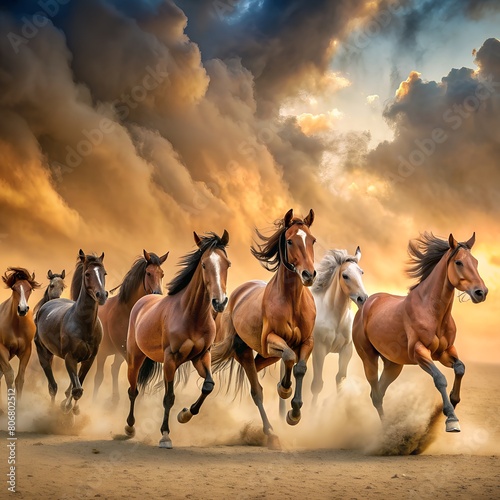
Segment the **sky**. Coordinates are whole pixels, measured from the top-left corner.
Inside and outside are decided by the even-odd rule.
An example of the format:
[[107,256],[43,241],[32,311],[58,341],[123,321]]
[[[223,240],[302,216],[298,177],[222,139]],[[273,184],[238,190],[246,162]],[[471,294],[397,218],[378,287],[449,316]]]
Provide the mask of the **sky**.
[[[490,293],[485,304],[456,303],[453,310],[458,326],[457,346],[463,360],[497,362],[500,349],[497,314],[500,295],[500,168],[500,3],[493,0],[396,1],[266,0],[187,0],[169,1],[41,0],[0,3],[0,269],[16,264],[32,269],[43,283],[48,269],[72,271],[78,250],[105,252],[108,288],[116,286],[143,248],[159,254],[171,251],[164,268],[167,282],[175,273],[178,259],[194,247],[192,232],[230,232],[229,292],[245,280],[271,277],[249,253],[255,227],[266,230],[291,207],[299,215],[315,209],[316,260],[329,248],[345,248],[352,253],[360,245],[367,291],[405,294],[412,283],[405,273],[408,241],[425,231],[465,241],[476,231],[475,257]],[[8,298],[8,290],[1,290],[0,299]]]

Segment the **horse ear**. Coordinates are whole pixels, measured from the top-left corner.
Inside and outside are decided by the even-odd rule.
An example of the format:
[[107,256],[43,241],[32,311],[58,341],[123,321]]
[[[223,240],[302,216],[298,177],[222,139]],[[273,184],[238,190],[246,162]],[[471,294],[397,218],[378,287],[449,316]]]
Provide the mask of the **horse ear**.
[[51,270],[49,268],[47,275],[47,277],[50,281],[54,276]]
[[63,269],[61,273],[61,279],[65,279],[65,270]]
[[166,261],[169,254],[169,252],[166,252],[164,255],[159,258],[160,261],[160,265],[164,263]]
[[466,246],[471,250],[475,242],[475,232],[473,232],[473,234],[470,239],[466,242]]
[[79,258],[83,264],[84,260],[85,262],[85,255],[82,249],[80,249],[79,252]]
[[362,256],[361,251],[359,246],[358,246],[355,253],[355,257],[358,263],[361,258],[361,254]]
[[304,220],[304,223],[309,227],[311,226],[314,220],[315,214],[314,216],[314,212],[311,208],[310,211],[308,215]]
[[291,209],[285,214],[284,219],[284,226],[287,228],[293,218],[293,209]]
[[105,255],[103,251],[101,255],[99,258],[100,261],[102,262],[104,258]]
[[198,247],[202,246],[201,245],[201,239],[197,234],[195,231],[193,231],[194,239],[195,242]]
[[31,277],[32,281],[35,281],[35,273],[33,272]]
[[143,253],[145,260],[149,263],[151,259],[150,256],[150,254],[144,249],[143,248]]
[[227,230],[224,229],[224,231],[223,235],[221,239],[221,242],[223,246],[227,246],[229,242],[229,235],[227,231]]
[[449,245],[451,250],[453,250],[457,247],[458,243],[458,241],[454,238],[452,234],[450,232],[449,239]]

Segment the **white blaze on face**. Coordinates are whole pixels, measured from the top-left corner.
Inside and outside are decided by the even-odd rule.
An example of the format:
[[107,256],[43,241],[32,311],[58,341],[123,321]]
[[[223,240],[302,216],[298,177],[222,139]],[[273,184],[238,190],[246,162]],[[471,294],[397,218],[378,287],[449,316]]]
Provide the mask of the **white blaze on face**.
[[25,311],[27,308],[27,303],[25,294],[24,289],[22,285],[20,285],[20,300],[19,304],[20,310]]
[[220,261],[221,257],[216,252],[212,252],[209,258],[214,268],[215,277],[215,281],[217,288],[220,292],[222,297],[223,294],[221,288],[221,268]]
[[103,284],[102,284],[99,272],[99,269],[96,267],[94,267],[94,270],[96,274],[98,282],[101,288],[102,286],[103,288]]
[[305,231],[301,229],[300,228],[297,232],[297,236],[298,235],[303,239],[304,247],[305,249],[306,247],[306,237],[307,235]]

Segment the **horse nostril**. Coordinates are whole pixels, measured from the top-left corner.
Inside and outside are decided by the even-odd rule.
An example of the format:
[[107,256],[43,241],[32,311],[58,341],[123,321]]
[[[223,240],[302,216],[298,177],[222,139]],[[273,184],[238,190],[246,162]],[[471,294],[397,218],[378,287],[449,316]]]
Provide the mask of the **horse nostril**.
[[107,290],[105,293],[105,297],[108,298],[109,294],[109,293]]
[[316,269],[315,271],[314,269],[313,277],[315,278],[317,275]]
[[96,292],[96,298],[100,298],[101,297],[101,293],[100,292]]
[[212,298],[212,305],[214,309],[218,309],[217,308],[219,304],[219,301],[218,300],[214,298],[213,300]]
[[305,269],[302,273],[302,278],[305,280],[310,280],[312,276],[310,272],[306,270]]
[[482,290],[480,289],[476,289],[474,293],[479,297],[483,297],[484,294]]

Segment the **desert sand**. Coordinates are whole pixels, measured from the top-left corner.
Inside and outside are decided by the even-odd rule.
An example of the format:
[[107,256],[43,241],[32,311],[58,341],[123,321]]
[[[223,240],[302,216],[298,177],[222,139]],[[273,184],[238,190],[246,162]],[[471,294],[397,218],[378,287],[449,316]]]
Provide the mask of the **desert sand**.
[[[445,434],[443,417],[437,418],[429,429],[429,420],[440,401],[429,377],[417,367],[406,367],[401,376],[389,389],[385,403],[387,418],[383,426],[370,402],[368,385],[363,376],[359,360],[354,356],[341,394],[337,396],[333,383],[336,366],[335,356],[330,355],[325,368],[325,387],[316,410],[310,408],[310,373],[305,384],[305,401],[302,421],[294,428],[280,420],[275,386],[279,370],[269,369],[264,378],[266,408],[282,445],[282,451],[267,450],[257,410],[247,393],[234,399],[221,390],[210,396],[199,415],[183,426],[176,421],[177,412],[194,401],[198,392],[196,377],[192,376],[187,387],[178,387],[171,423],[172,450],[159,449],[157,445],[162,415],[162,393],[145,394],[137,402],[137,436],[130,440],[122,440],[123,429],[128,409],[124,367],[122,371],[123,392],[119,404],[109,407],[109,387],[103,387],[97,400],[92,400],[92,373],[85,383],[80,416],[63,417],[58,407],[51,410],[45,380],[35,363],[28,370],[25,393],[17,411],[16,480],[16,498],[84,499],[143,498],[201,499],[224,498],[315,498],[350,499],[375,498],[500,499],[500,418],[499,411],[500,365],[469,363],[463,383],[462,400],[457,409],[462,433]],[[4,479],[8,469],[6,445],[1,447],[0,470]],[[0,439],[7,444],[6,415],[0,417]],[[57,376],[61,388],[68,382],[64,371],[60,369]],[[8,498],[7,484],[4,480],[0,498]],[[409,454],[419,446],[425,449],[418,455]],[[449,383],[453,374],[446,370]],[[56,401],[64,397],[61,389]],[[5,409],[5,393],[3,389],[2,400]]]

